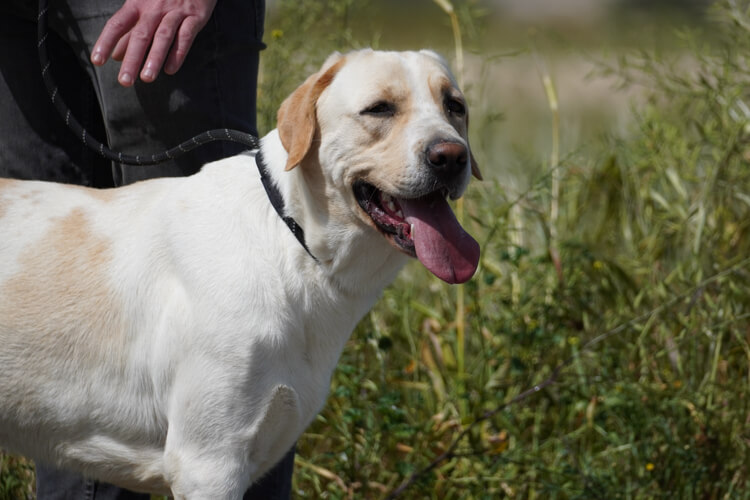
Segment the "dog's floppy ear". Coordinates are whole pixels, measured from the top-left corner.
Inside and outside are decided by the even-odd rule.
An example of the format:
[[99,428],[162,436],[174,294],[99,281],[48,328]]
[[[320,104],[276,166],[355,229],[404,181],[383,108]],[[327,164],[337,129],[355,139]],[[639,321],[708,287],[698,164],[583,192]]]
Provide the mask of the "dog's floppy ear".
[[477,162],[474,157],[470,150],[470,152],[471,170],[474,177],[478,179],[479,180],[483,180],[483,178],[478,166]]
[[320,71],[312,75],[288,97],[284,101],[279,109],[277,117],[277,127],[281,142],[288,154],[285,170],[291,170],[302,161],[310,149],[315,132],[317,122],[316,111],[316,103],[323,90],[329,85],[344,62],[344,57],[340,53],[335,53],[327,59]]
[[[481,173],[477,162],[471,151],[471,148],[469,148],[470,153],[471,171],[473,176],[479,180],[483,180],[483,177]],[[467,132],[469,127],[469,118],[467,114]],[[467,135],[468,136],[468,132]]]

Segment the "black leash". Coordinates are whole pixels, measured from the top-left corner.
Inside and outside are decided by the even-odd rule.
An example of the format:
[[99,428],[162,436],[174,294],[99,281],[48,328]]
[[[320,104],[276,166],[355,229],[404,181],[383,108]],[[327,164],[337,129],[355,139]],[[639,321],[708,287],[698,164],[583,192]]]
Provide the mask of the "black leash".
[[258,150],[255,158],[263,186],[272,205],[279,216],[312,259],[318,262],[306,244],[303,230],[292,217],[284,215],[284,201],[278,189],[271,179],[261,153],[259,138],[249,133],[225,128],[206,131],[166,151],[150,155],[133,155],[113,151],[90,135],[72,114],[70,109],[59,94],[58,89],[51,75],[49,56],[46,43],[48,35],[48,0],[39,0],[38,29],[38,52],[42,76],[52,102],[70,130],[79,137],[86,146],[112,161],[124,164],[141,166],[158,164],[178,157],[204,144],[215,141],[229,141],[243,144],[252,150]]
[[49,0],[39,0],[38,29],[38,53],[42,71],[43,80],[54,105],[70,130],[79,137],[85,145],[109,160],[130,165],[155,165],[178,157],[201,145],[215,141],[230,141],[243,144],[254,150],[259,148],[259,139],[251,134],[231,129],[215,129],[204,132],[188,140],[169,150],[150,155],[132,155],[113,151],[88,133],[71,113],[69,108],[59,94],[58,89],[49,71],[50,61],[46,43],[48,35],[48,6]]

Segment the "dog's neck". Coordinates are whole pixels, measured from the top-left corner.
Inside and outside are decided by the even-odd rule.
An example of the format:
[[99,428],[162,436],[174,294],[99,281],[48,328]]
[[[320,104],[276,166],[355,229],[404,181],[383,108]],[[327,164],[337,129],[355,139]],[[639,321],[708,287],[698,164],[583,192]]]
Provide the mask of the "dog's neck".
[[[283,204],[283,217],[290,218],[303,230],[306,249],[300,244],[300,250],[314,256],[315,260],[306,255],[311,264],[317,266],[323,275],[336,282],[341,289],[354,294],[379,294],[395,277],[398,272],[408,260],[406,256],[398,252],[378,233],[358,220],[354,214],[348,213],[340,194],[326,186],[311,186],[302,165],[287,172],[284,168],[288,156],[275,129],[274,130],[261,139],[262,158],[268,177],[265,182],[279,193]],[[340,217],[346,217],[349,223],[346,231],[342,231]],[[326,191],[325,193],[313,192],[317,189]],[[332,210],[337,210],[338,214],[332,214]],[[320,198],[326,198],[327,204]]]
[[267,165],[263,156],[263,150],[259,149],[256,154],[255,159],[262,183],[271,204],[279,216],[284,222],[303,248],[313,260],[318,261],[316,257],[311,253],[306,243],[304,234],[304,230],[294,218],[286,214],[284,199],[273,179],[271,177]]

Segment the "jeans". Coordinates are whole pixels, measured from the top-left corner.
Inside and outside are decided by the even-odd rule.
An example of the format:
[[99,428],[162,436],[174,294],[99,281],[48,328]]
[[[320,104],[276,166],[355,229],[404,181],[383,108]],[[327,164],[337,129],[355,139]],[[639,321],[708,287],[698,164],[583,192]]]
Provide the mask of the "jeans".
[[[62,97],[88,132],[114,150],[135,154],[149,154],[170,148],[205,130],[226,127],[257,134],[255,119],[259,52],[264,47],[262,41],[265,1],[220,0],[210,21],[197,37],[183,67],[174,75],[160,74],[155,83],[145,84],[139,81],[131,88],[123,88],[117,82],[118,64],[109,62],[101,68],[89,64],[90,52],[107,19],[121,6],[121,1],[89,0],[51,0],[49,13],[50,33],[48,40],[52,72]],[[148,178],[189,175],[196,172],[205,163],[241,152],[246,146],[223,142],[205,145],[176,160],[154,166],[131,166],[114,163],[89,150],[67,128],[62,118],[58,116],[42,82],[36,50],[36,3],[25,0],[4,0],[0,5],[0,177],[54,181],[104,188],[122,185]],[[39,500],[72,500],[149,499],[147,495],[127,491],[39,463],[37,467],[37,494]],[[294,453],[294,448],[272,470],[246,493],[245,499],[290,499]]]
[[[37,463],[36,469],[37,477],[37,500],[150,500],[150,495],[132,492],[107,484],[85,479],[77,475]],[[244,496],[244,500],[278,500],[291,498],[291,482],[294,460],[294,449],[291,449],[281,461],[258,482],[249,489]]]

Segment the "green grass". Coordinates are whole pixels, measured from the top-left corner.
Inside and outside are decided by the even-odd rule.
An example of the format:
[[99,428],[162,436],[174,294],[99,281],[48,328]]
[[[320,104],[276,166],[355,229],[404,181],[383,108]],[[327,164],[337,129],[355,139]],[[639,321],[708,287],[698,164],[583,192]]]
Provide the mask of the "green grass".
[[[709,17],[710,44],[699,34],[681,34],[667,51],[623,47],[597,59],[595,81],[609,82],[596,93],[575,93],[573,87],[592,83],[579,69],[578,48],[551,49],[534,38],[515,47],[475,48],[471,37],[481,38],[481,12],[462,3],[458,7],[467,55],[464,75],[472,114],[472,144],[488,181],[472,184],[464,203],[464,224],[482,245],[479,273],[463,289],[463,324],[456,323],[457,288],[444,285],[412,262],[355,331],[334,374],[328,405],[299,441],[294,485],[296,498],[388,498],[482,499],[487,498],[750,499],[750,102],[749,82],[750,16],[726,2]],[[373,44],[353,36],[351,11],[365,2],[342,0],[329,9],[283,0],[268,25],[261,95],[261,129],[270,129],[278,102],[332,50]],[[32,473],[24,460],[0,454],[0,499],[26,498]],[[526,67],[523,100],[499,79]],[[429,5],[445,23],[445,38],[438,43],[449,56],[454,48],[449,21],[437,5]],[[559,105],[556,128],[543,84],[545,75],[555,87]],[[312,27],[321,28],[313,43],[309,41]]]

